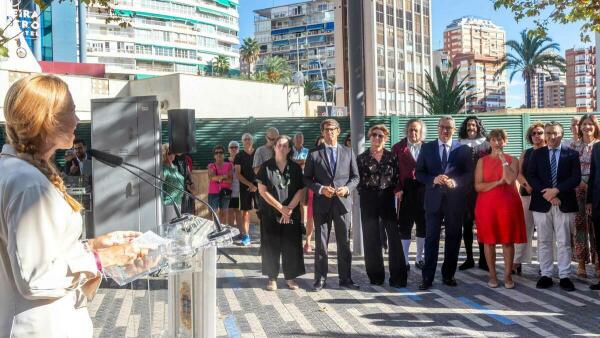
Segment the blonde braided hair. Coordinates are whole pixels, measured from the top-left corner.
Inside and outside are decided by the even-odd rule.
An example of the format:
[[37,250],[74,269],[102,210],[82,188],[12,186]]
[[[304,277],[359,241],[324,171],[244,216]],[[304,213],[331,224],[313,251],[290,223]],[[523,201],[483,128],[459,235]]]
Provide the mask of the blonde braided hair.
[[15,82],[9,89],[5,98],[4,106],[6,123],[6,134],[8,143],[14,147],[18,157],[36,167],[61,193],[74,212],[78,212],[82,210],[81,204],[68,194],[63,181],[55,165],[49,161],[41,158],[40,153],[42,146],[46,146],[46,140],[60,134],[63,130],[64,122],[73,104],[67,84],[58,77],[51,75],[38,74],[25,77]]

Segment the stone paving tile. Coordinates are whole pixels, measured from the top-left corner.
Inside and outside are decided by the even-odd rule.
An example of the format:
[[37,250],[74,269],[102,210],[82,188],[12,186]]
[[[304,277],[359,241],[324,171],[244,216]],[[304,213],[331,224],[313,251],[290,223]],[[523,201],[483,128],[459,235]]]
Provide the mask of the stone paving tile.
[[[491,289],[487,287],[487,272],[476,269],[456,273],[458,287],[446,287],[441,284],[439,273],[432,289],[423,292],[416,289],[420,279],[420,271],[411,266],[408,288],[394,289],[387,286],[370,286],[364,271],[363,257],[353,257],[353,279],[362,286],[360,291],[350,291],[338,287],[334,246],[330,247],[330,273],[327,287],[320,293],[309,292],[313,276],[313,255],[305,255],[307,273],[298,280],[301,290],[287,290],[282,277],[278,282],[279,289],[273,293],[264,290],[266,280],[260,273],[260,258],[256,241],[251,247],[233,247],[225,249],[240,262],[233,264],[221,256],[218,261],[217,302],[217,332],[220,337],[502,337],[562,337],[575,336],[600,337],[600,293],[587,289],[593,279],[573,278],[578,291],[568,294],[556,286],[549,290],[537,290],[534,285],[538,277],[537,264],[525,265],[522,276],[515,276],[516,290],[507,290],[502,287]],[[133,287],[117,288],[109,283],[103,283],[97,297],[89,306],[95,328],[94,337],[158,337],[167,324],[167,293],[164,281],[154,281],[150,292],[145,291],[145,281]],[[499,261],[498,272],[500,282],[504,274]],[[411,251],[411,263],[415,254]]]

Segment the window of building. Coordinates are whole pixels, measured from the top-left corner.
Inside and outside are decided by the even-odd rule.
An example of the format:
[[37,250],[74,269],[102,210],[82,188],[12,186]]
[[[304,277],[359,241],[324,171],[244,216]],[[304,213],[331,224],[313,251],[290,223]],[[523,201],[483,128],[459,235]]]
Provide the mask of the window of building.
[[384,23],[384,15],[383,10],[384,12],[384,8],[383,4],[379,3],[377,3],[376,6],[376,22],[379,23]]
[[402,8],[398,8],[397,10],[396,8],[396,27],[401,28],[403,28],[403,18],[404,16]]
[[387,25],[394,26],[394,16],[393,18],[394,11],[392,6],[386,6],[386,11]]

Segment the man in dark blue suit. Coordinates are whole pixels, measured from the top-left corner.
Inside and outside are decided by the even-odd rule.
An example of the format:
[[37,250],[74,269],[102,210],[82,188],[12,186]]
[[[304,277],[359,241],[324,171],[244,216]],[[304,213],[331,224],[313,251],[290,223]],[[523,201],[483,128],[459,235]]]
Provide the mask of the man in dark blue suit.
[[465,198],[466,190],[473,181],[473,163],[471,159],[471,152],[469,148],[452,139],[455,129],[455,123],[452,117],[446,116],[440,119],[438,123],[438,139],[427,143],[422,146],[416,165],[416,179],[426,186],[424,202],[426,225],[425,256],[425,263],[422,272],[422,281],[418,288],[425,291],[432,285],[438,260],[440,233],[442,221],[445,225],[445,236],[444,259],[442,270],[443,284],[450,286],[457,286],[454,276],[456,270],[462,232],[462,221],[465,210]]
[[538,288],[550,288],[553,284],[553,238],[556,238],[557,256],[557,263],[560,281],[559,285],[564,290],[574,292],[575,288],[569,277],[571,270],[571,235],[570,228],[573,216],[579,210],[575,190],[581,180],[581,170],[578,152],[566,146],[561,146],[563,135],[563,128],[560,123],[552,121],[546,124],[544,130],[547,146],[536,149],[531,155],[526,173],[526,179],[532,189],[531,200],[529,209],[533,212],[534,223],[537,230],[538,246],[538,258],[541,274],[536,286]]
[[[591,159],[591,164],[587,192],[586,205],[587,213],[592,216],[593,228],[594,226],[596,252],[600,252],[600,143],[596,143],[593,147]],[[600,290],[600,282],[599,282],[590,286],[590,289],[595,290]]]

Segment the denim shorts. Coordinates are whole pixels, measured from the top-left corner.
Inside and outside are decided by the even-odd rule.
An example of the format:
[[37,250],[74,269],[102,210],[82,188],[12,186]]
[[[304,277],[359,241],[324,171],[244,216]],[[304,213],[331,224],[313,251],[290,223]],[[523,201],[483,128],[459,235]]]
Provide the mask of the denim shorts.
[[216,211],[218,209],[224,210],[229,208],[230,197],[221,197],[220,194],[209,194],[208,197],[208,202],[211,207]]

